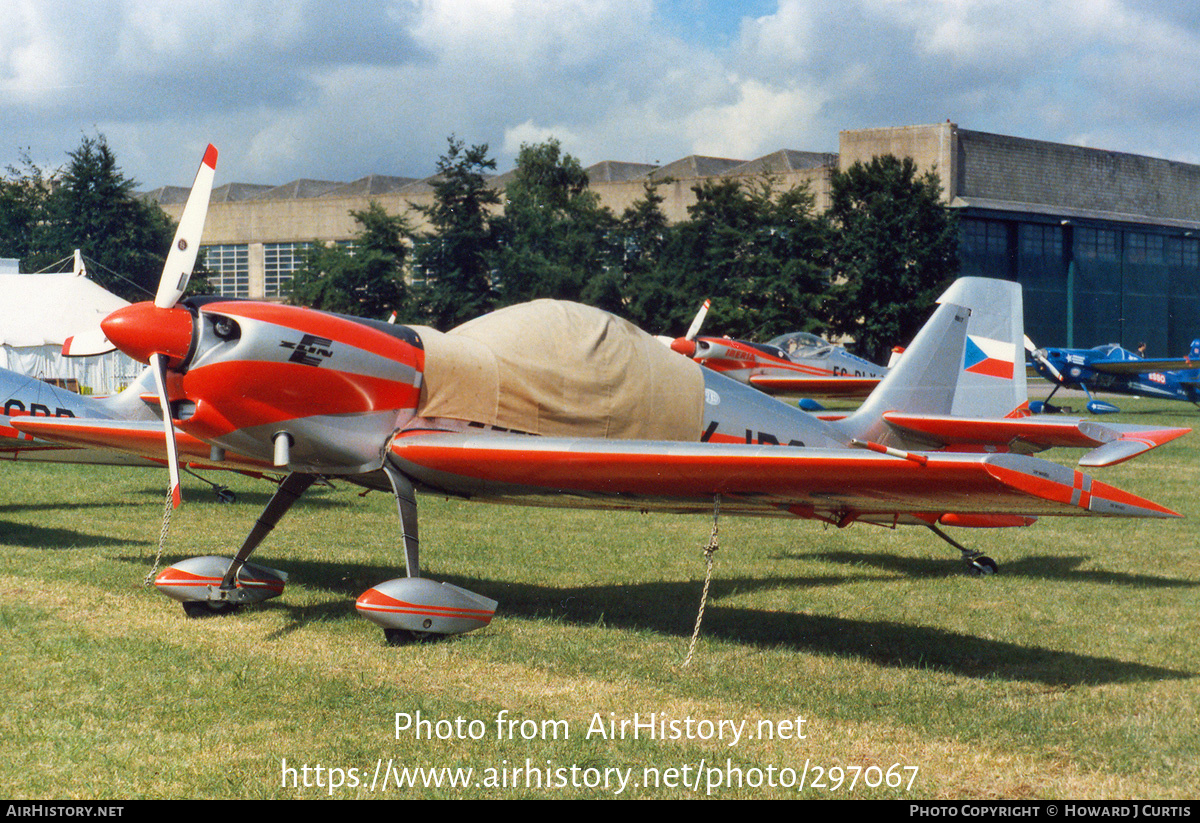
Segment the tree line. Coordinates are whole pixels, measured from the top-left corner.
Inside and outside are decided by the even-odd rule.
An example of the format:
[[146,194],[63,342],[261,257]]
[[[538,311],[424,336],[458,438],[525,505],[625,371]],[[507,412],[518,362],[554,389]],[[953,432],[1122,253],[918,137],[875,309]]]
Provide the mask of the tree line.
[[349,247],[314,246],[292,281],[291,301],[318,308],[384,318],[394,310],[401,321],[447,329],[495,308],[539,298],[570,299],[604,308],[655,334],[682,335],[705,299],[712,300],[705,331],[760,341],[795,330],[851,337],[858,354],[885,363],[892,345],[907,344],[931,311],[933,300],[958,272],[957,229],[951,213],[940,203],[940,182],[935,172],[920,173],[911,159],[882,156],[832,175],[830,210],[819,213],[808,187],[778,188],[770,178],[714,178],[696,183],[687,220],[669,224],[657,182],[647,181],[639,198],[619,215],[601,204],[580,163],[553,140],[521,147],[513,176],[501,192],[488,184],[495,165],[486,145],[469,146],[453,137],[438,162],[431,205],[414,206],[427,228],[417,231],[408,215],[390,215],[376,204],[353,214],[361,230]]
[[[911,159],[882,156],[832,175],[830,209],[819,213],[807,187],[781,189],[769,178],[713,178],[696,183],[687,219],[669,224],[657,182],[647,181],[639,198],[619,214],[601,204],[580,163],[553,140],[521,147],[513,176],[502,191],[488,184],[496,165],[486,145],[469,146],[452,136],[437,163],[431,204],[414,207],[425,228],[415,230],[413,216],[389,214],[376,203],[353,213],[359,231],[349,245],[313,244],[293,278],[289,301],[326,310],[384,319],[394,311],[399,321],[447,329],[496,308],[541,297],[579,301],[606,309],[655,334],[682,335],[705,298],[713,302],[704,331],[760,341],[797,330],[851,337],[858,354],[883,363],[892,345],[907,344],[931,310],[932,300],[957,272],[957,231],[952,216],[940,202],[940,184],[935,172],[920,173]],[[123,176],[104,137],[85,137],[63,168],[50,173],[25,159],[0,179],[0,257],[20,257],[24,270],[38,270],[79,250],[100,265],[88,274],[125,299],[139,300],[154,292],[175,227],[164,211],[134,195],[137,183]],[[189,292],[204,287],[202,269]]]

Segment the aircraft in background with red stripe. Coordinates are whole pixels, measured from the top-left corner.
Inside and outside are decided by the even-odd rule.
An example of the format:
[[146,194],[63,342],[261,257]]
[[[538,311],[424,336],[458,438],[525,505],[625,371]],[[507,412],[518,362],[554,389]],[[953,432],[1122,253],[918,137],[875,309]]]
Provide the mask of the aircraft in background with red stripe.
[[869,395],[887,373],[887,369],[850,353],[844,348],[808,332],[794,332],[777,337],[765,344],[724,337],[697,337],[711,304],[706,299],[685,336],[675,339],[659,338],[674,350],[719,373],[773,395],[785,394],[803,396],[802,407],[809,411],[821,410],[819,403],[807,402],[808,398],[839,399],[862,399]]
[[395,495],[408,575],[376,585],[357,599],[358,611],[394,638],[416,634],[454,634],[487,624],[497,604],[490,598],[421,577],[416,491],[489,502],[581,507],[780,516],[846,526],[856,523],[924,526],[959,549],[970,571],[995,572],[995,562],[951,540],[942,527],[1025,527],[1041,516],[1176,517],[1175,511],[1030,454],[1055,445],[1087,449],[1080,466],[1111,466],[1180,436],[1189,430],[1021,416],[1026,406],[1020,286],[1004,281],[964,278],[947,290],[929,322],[858,410],[839,421],[822,420],[672,352],[646,333],[613,315],[573,303],[538,301],[502,309],[447,332],[269,303],[212,298],[181,299],[199,240],[217,153],[210,148],[203,162],[155,301],[126,306],[104,320],[101,329],[75,337],[76,353],[110,344],[151,366],[164,419],[150,448],[144,425],[118,420],[24,417],[11,420],[16,430],[48,440],[129,450],[167,460],[173,498],[179,501],[178,444],[182,439],[208,446],[208,459],[218,465],[244,461],[270,465],[287,474],[235,557],[193,557],[162,572],[155,584],[192,614],[230,610],[280,594],[285,575],[247,560],[289,509],[315,481],[335,477]]

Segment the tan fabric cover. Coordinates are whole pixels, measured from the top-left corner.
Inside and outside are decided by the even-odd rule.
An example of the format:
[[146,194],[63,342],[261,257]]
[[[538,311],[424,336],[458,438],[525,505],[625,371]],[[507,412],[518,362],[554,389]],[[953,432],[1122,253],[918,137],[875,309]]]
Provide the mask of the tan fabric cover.
[[539,435],[694,441],[700,439],[704,381],[698,364],[676,353],[630,323],[598,309],[564,301],[542,300],[501,309],[444,333],[417,327],[425,346],[425,368],[419,416],[461,419]]

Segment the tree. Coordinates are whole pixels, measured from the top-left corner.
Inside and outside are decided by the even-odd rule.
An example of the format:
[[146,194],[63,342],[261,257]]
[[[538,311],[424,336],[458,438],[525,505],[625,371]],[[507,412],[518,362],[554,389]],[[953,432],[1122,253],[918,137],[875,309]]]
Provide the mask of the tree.
[[374,200],[365,210],[350,212],[360,228],[350,247],[314,243],[306,255],[303,267],[296,271],[291,284],[289,302],[324,310],[384,320],[392,310],[402,315],[408,310],[408,291],[404,278],[408,247],[405,240],[412,232],[404,215],[390,215]]
[[654,327],[644,321],[648,318],[658,321],[657,309],[661,302],[659,268],[665,241],[670,231],[662,205],[664,198],[659,192],[655,180],[643,183],[643,195],[626,208],[611,231],[610,261],[608,266],[589,280],[582,295],[584,302],[625,317],[642,327]]
[[588,176],[577,159],[562,152],[558,140],[551,139],[544,143],[521,146],[513,179],[505,187],[505,211],[498,224],[501,230],[501,247],[497,262],[503,303],[514,303],[543,297],[580,301],[591,281],[605,273],[612,258],[608,235],[616,223],[611,212],[600,205],[599,197],[588,189]]
[[487,157],[487,144],[467,148],[451,135],[447,152],[437,163],[438,178],[434,183],[434,204],[417,209],[429,222],[432,230],[417,237],[414,257],[414,273],[426,281],[417,294],[421,312],[434,327],[445,330],[491,310],[496,306],[497,295],[492,283],[492,269],[498,246],[497,232],[493,224],[493,210],[500,202],[497,192],[488,186],[485,171],[495,169],[495,161]]
[[7,169],[7,177],[0,179],[0,257],[22,259],[27,258],[32,249],[33,233],[37,225],[42,221],[45,203],[50,194],[52,174],[35,165],[27,156],[23,154],[20,167],[10,165]]
[[893,345],[907,345],[922,325],[938,293],[956,276],[958,268],[956,221],[942,204],[940,180],[933,170],[919,176],[914,160],[889,155],[875,158],[868,164],[859,162],[832,177],[830,216],[836,228],[831,267],[835,285],[830,303],[833,330],[855,337],[857,353],[876,362],[885,362]]
[[[822,316],[820,306],[827,293],[826,255],[828,244],[828,225],[814,210],[814,199],[805,186],[777,192],[769,178],[752,182],[735,179],[706,180],[693,188],[697,200],[689,209],[689,219],[673,227],[666,237],[659,263],[634,297],[636,313],[654,328],[679,333],[688,326],[704,298],[712,299],[709,325],[725,334],[753,339],[769,338],[788,331],[820,329]],[[657,325],[651,322],[655,307],[659,313]],[[657,307],[646,304],[657,300]]]
[[52,177],[48,193],[42,202],[37,221],[30,232],[29,249],[23,265],[29,270],[38,270],[71,255],[76,248],[98,265],[89,269],[89,275],[100,284],[126,299],[139,300],[155,293],[175,230],[174,222],[155,204],[144,202],[133,195],[138,183],[121,173],[114,154],[103,135],[94,138],[84,137],[79,147],[68,155],[69,161],[65,169]]

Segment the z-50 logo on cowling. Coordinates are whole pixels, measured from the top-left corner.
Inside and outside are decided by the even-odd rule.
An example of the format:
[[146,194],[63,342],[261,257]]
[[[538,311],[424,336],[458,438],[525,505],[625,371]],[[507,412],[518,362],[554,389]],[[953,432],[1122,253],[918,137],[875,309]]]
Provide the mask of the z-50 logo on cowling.
[[332,356],[332,350],[324,347],[331,346],[333,340],[312,335],[304,334],[299,343],[293,343],[286,341],[281,342],[279,346],[294,350],[293,354],[287,359],[290,361],[315,366],[319,366],[323,360]]

